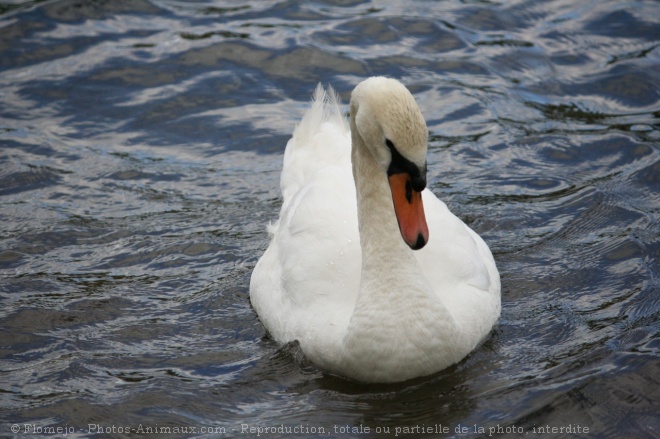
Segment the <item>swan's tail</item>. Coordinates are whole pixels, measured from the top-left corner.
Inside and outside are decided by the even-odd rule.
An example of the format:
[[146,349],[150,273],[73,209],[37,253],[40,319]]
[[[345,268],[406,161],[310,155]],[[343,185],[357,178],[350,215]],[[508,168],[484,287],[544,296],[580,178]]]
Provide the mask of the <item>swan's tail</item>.
[[350,145],[349,126],[341,108],[341,100],[330,85],[326,91],[320,83],[314,92],[311,107],[305,114],[293,134],[286,147],[281,178],[281,189],[285,203],[308,182],[312,175],[322,168],[329,165],[339,165],[347,159],[350,164]]
[[348,124],[342,114],[340,99],[332,87],[328,86],[327,92],[320,82],[316,88],[313,96],[311,108],[306,112],[301,121],[294,131],[293,136],[294,139],[299,138],[302,140],[311,139],[317,133],[324,122],[332,122],[337,124],[345,130],[348,130]]

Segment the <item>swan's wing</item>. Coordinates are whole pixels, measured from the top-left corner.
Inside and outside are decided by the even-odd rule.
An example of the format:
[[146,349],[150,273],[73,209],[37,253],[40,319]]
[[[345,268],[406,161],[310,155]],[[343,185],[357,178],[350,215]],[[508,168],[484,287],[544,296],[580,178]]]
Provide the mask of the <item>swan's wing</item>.
[[329,166],[318,171],[313,179],[293,196],[282,212],[279,221],[274,228],[271,244],[253,271],[250,290],[252,303],[267,329],[279,342],[286,342],[324,331],[340,330],[346,327],[357,296],[359,285],[361,261],[354,185],[350,169]]
[[459,326],[473,334],[482,334],[474,339],[475,345],[487,333],[500,315],[500,278],[492,255],[484,240],[448,210],[445,204],[426,189],[423,193],[423,199],[429,230],[429,241],[424,248],[416,252],[417,259],[429,283],[438,297],[454,317]]
[[300,338],[314,331],[329,331],[342,325],[345,329],[358,292],[361,260],[357,222],[357,212],[354,181],[350,161],[350,132],[339,106],[339,100],[330,88],[327,94],[319,85],[316,91],[311,109],[307,112],[286,148],[281,179],[281,186],[284,200],[278,221],[269,227],[271,243],[253,271],[250,289],[251,301],[265,326],[278,341],[286,342]]

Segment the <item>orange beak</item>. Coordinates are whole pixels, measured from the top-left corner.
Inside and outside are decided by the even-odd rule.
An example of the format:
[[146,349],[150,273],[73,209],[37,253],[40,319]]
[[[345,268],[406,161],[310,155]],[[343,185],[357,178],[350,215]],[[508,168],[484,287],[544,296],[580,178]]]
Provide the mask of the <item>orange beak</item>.
[[429,236],[428,226],[426,222],[421,193],[412,189],[412,184],[410,175],[406,173],[397,173],[389,176],[388,178],[392,194],[395,212],[400,230],[403,239],[410,248],[414,250],[421,249],[428,242]]

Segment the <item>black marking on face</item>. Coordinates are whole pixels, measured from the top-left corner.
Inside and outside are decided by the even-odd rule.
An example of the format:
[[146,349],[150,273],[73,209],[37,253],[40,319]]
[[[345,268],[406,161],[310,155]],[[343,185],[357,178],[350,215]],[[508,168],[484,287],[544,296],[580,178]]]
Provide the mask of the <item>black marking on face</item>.
[[401,155],[393,143],[390,139],[386,139],[385,143],[390,150],[392,157],[390,164],[387,171],[388,176],[401,173],[407,173],[411,177],[410,181],[406,184],[406,197],[410,203],[411,201],[412,194],[410,189],[420,192],[423,191],[426,186],[426,163],[424,164],[424,168],[420,170],[418,166]]

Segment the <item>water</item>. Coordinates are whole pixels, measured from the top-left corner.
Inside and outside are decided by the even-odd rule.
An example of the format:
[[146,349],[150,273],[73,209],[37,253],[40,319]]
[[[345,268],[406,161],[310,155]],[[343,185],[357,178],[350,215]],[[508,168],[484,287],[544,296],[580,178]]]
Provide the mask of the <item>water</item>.
[[[345,1],[34,1],[0,1],[0,431],[88,437],[102,430],[117,436],[165,427],[171,436],[292,437],[284,431],[252,431],[248,428],[297,427],[297,437],[477,437],[501,430],[503,437],[659,437],[660,262],[660,7],[653,1],[377,2]],[[401,79],[414,92],[430,128],[429,180],[431,189],[491,245],[503,279],[502,318],[486,343],[461,363],[426,379],[390,386],[364,386],[320,373],[293,349],[279,349],[265,334],[248,301],[249,275],[268,242],[265,226],[280,210],[278,182],[284,144],[305,110],[316,83],[332,84],[346,101],[353,86],[366,76],[383,74]]]

